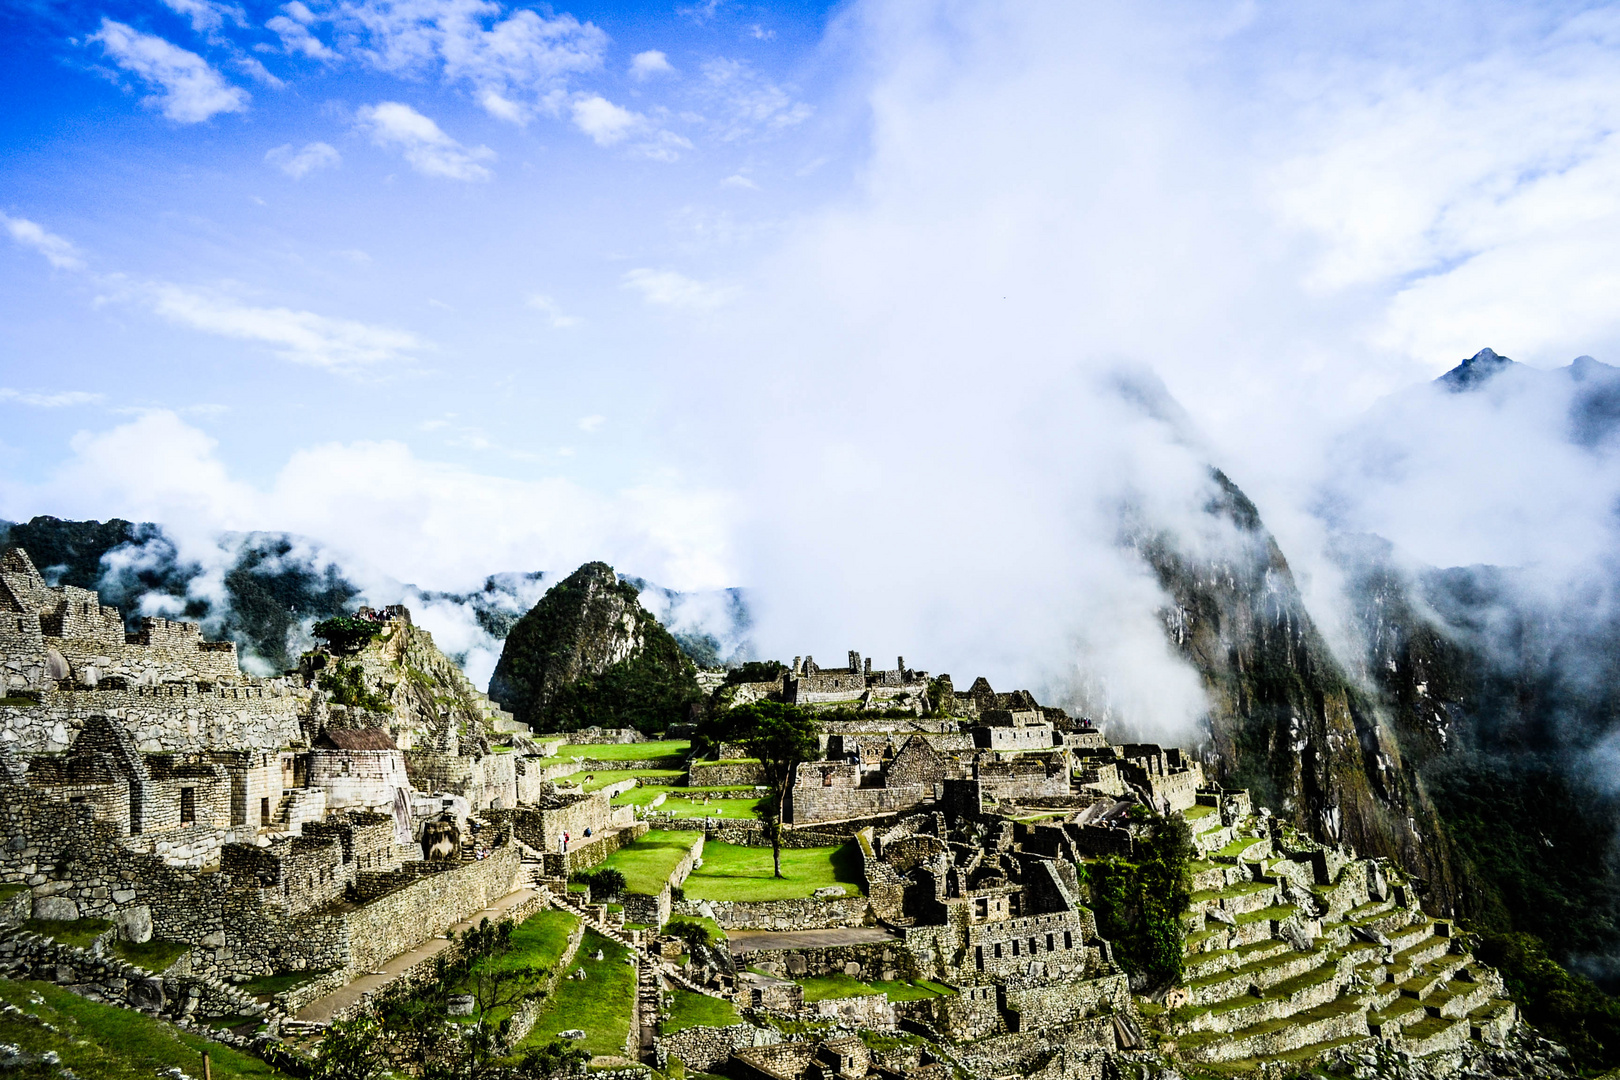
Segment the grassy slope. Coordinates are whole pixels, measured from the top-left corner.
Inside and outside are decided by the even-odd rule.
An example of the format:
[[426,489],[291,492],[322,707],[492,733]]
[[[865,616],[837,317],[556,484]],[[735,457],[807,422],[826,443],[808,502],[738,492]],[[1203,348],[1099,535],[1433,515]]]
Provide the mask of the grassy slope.
[[[633,966],[624,962],[628,950],[588,930],[569,972],[582,968],[588,974],[584,981],[564,977],[550,1005],[541,1015],[522,1047],[548,1044],[560,1031],[578,1028],[587,1033],[580,1046],[594,1055],[622,1055],[636,993]],[[601,962],[592,959],[599,948],[605,958]]]
[[54,1032],[18,1017],[0,1014],[0,1042],[16,1044],[29,1053],[58,1052],[62,1064],[83,1077],[101,1080],[150,1080],[156,1074],[176,1067],[193,1077],[202,1076],[202,1052],[210,1054],[212,1075],[218,1080],[285,1077],[260,1060],[180,1030],[137,1012],[92,1002],[53,985],[34,981],[22,982],[0,979],[0,998],[56,1027]]
[[819,887],[836,884],[845,885],[849,895],[858,895],[861,891],[857,860],[853,843],[835,848],[784,849],[781,854],[784,879],[774,879],[772,851],[769,847],[743,847],[712,841],[704,846],[704,865],[690,874],[684,886],[689,899],[760,901],[809,897]]
[[[578,773],[562,779],[561,783],[579,783],[585,792],[593,792],[623,780],[640,777],[671,783],[684,775],[684,770],[677,768],[650,770],[601,770],[590,773]],[[586,776],[591,776],[590,780],[586,781]]]
[[667,1035],[694,1026],[726,1027],[739,1023],[740,1019],[732,1003],[678,988],[674,992],[674,999],[669,1018],[660,1024],[660,1032]]
[[681,830],[652,830],[635,842],[613,853],[601,865],[619,870],[625,877],[627,891],[651,895],[657,894],[668,881],[676,866],[701,836],[698,832]]
[[663,740],[624,744],[568,744],[561,747],[551,760],[581,758],[606,761],[649,760],[671,757],[684,757],[690,750],[690,740]]

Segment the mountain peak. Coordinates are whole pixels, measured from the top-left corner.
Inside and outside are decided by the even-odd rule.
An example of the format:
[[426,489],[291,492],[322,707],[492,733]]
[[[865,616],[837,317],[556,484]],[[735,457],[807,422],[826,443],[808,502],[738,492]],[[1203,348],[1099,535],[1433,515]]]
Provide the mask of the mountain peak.
[[1516,365],[1511,359],[1501,356],[1487,346],[1440,377],[1436,381],[1455,393],[1476,389],[1504,370]]

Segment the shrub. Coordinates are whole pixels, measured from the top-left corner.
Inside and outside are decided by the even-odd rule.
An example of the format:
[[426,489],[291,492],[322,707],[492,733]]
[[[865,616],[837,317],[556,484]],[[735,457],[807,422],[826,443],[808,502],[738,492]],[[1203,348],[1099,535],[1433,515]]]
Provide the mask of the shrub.
[[371,621],[350,616],[339,616],[315,623],[311,631],[315,637],[326,642],[328,648],[336,655],[352,655],[360,650],[381,632],[381,626]]
[[786,665],[774,660],[768,661],[748,661],[728,671],[726,679],[727,684],[777,681],[787,669]]
[[1188,864],[1193,853],[1190,828],[1179,815],[1164,817],[1148,814],[1150,835],[1138,843],[1139,862],[1112,855],[1084,866],[1101,936],[1115,943],[1117,957],[1126,971],[1146,977],[1152,985],[1178,984],[1183,975],[1183,932],[1181,918],[1191,903],[1191,885]]
[[384,695],[373,692],[366,686],[362,668],[357,664],[346,664],[340,661],[318,676],[318,687],[327,693],[335,703],[373,711],[385,712],[393,709]]

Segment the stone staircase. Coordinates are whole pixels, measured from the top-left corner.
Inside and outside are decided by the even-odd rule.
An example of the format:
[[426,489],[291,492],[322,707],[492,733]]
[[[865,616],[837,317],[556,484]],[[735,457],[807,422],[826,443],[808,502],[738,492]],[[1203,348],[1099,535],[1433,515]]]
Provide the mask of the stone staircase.
[[1185,924],[1185,983],[1159,1021],[1180,1054],[1205,1063],[1244,1063],[1261,1058],[1305,1062],[1343,1045],[1377,1039],[1418,1058],[1462,1046],[1472,1039],[1499,1045],[1517,1018],[1513,1003],[1504,999],[1501,977],[1461,948],[1450,923],[1425,916],[1408,886],[1382,863],[1292,839],[1273,840],[1269,821],[1219,795],[1200,795],[1200,805],[1187,813],[1198,857],[1192,868],[1194,893]]

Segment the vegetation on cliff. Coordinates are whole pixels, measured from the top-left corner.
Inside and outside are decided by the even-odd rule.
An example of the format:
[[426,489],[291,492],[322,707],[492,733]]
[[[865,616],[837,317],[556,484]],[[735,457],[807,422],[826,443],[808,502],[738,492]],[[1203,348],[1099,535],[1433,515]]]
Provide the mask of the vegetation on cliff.
[[593,725],[634,728],[652,733],[687,718],[692,706],[702,700],[693,665],[667,630],[640,605],[634,585],[620,581],[611,566],[590,562],[556,585],[510,630],[490,684],[490,695],[536,731],[570,731]]
[[1112,855],[1089,863],[1083,867],[1097,919],[1098,935],[1114,943],[1117,961],[1129,973],[1142,976],[1152,986],[1174,985],[1182,982],[1184,933],[1181,919],[1190,905],[1192,893],[1189,866],[1194,851],[1190,826],[1178,813],[1167,816],[1150,815],[1144,808],[1148,835],[1138,840],[1135,861]]

